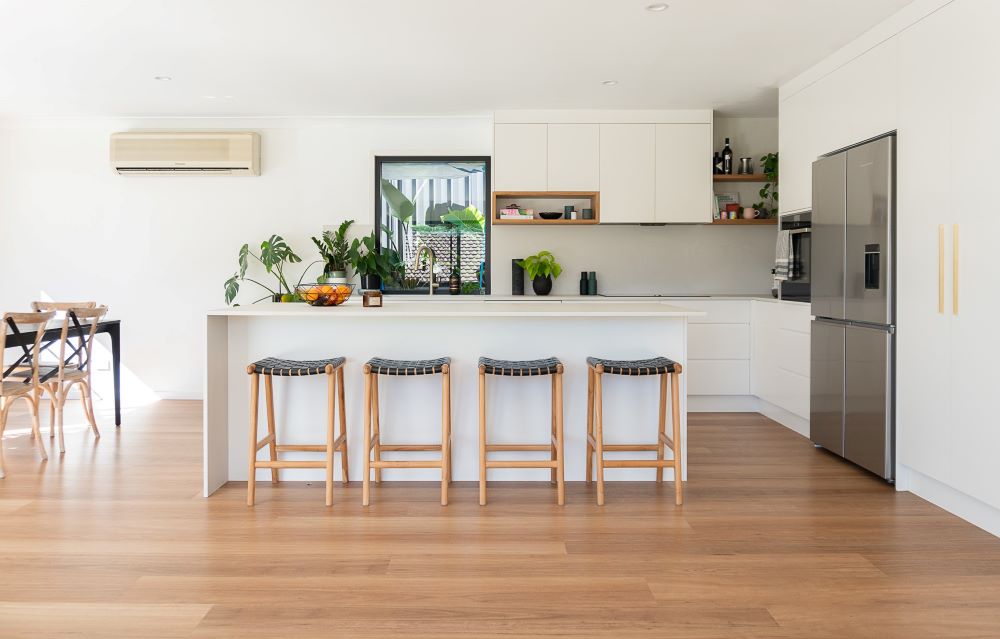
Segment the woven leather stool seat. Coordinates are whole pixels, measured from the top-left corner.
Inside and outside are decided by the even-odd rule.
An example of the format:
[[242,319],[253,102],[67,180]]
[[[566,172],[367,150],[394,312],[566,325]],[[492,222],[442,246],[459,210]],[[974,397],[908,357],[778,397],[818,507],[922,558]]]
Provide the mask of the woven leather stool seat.
[[344,364],[346,358],[340,357],[317,360],[292,360],[270,357],[258,361],[253,364],[248,372],[252,374],[283,376],[303,376],[325,374],[328,365],[334,369],[338,368]]
[[601,365],[605,374],[637,376],[648,375],[658,375],[677,372],[678,365],[674,361],[661,356],[638,360],[616,360],[594,357],[587,357],[587,364],[593,367]]
[[528,376],[553,375],[560,371],[562,364],[558,359],[553,357],[535,360],[503,360],[484,357],[479,358],[479,367],[483,369],[486,374],[506,376]]
[[450,365],[450,357],[444,357],[426,360],[397,360],[375,357],[366,362],[372,374],[406,376],[436,374],[442,373],[444,365]]

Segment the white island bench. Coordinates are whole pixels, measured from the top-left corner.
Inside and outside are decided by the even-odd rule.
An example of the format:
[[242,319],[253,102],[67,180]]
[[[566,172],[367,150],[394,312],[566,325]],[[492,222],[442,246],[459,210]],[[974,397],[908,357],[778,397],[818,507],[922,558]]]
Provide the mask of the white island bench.
[[[299,304],[260,304],[208,312],[204,415],[204,493],[207,497],[228,481],[246,481],[249,409],[248,363],[269,356],[303,360],[346,356],[345,385],[351,480],[361,480],[363,393],[362,364],[373,356],[407,359],[452,357],[453,480],[478,481],[478,359],[481,355],[509,359],[561,358],[566,368],[564,385],[566,480],[585,479],[586,356],[633,359],[662,355],[686,365],[688,317],[705,314],[656,301],[505,299],[474,297],[423,299],[387,297],[383,308],[364,308],[357,296],[341,307],[320,308]],[[505,378],[491,381],[489,386],[490,442],[549,441],[549,380]],[[383,440],[395,443],[432,442],[440,439],[440,379],[386,379],[381,385]],[[658,378],[605,376],[605,438],[607,443],[656,442]],[[326,414],[326,385],[322,376],[275,380],[275,403],[278,433],[285,444],[322,441]],[[549,470],[521,469],[491,472],[491,480],[548,480]],[[434,470],[383,471],[384,480],[437,480]],[[611,469],[606,479],[653,479],[652,469]],[[323,470],[282,470],[282,480],[322,480]],[[686,470],[686,382],[681,374],[683,466]]]

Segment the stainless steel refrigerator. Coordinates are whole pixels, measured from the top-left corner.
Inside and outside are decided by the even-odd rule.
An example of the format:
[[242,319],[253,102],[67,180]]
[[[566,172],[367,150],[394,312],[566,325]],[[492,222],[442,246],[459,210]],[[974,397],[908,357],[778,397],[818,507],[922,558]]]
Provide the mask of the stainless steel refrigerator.
[[812,255],[812,296],[810,437],[814,443],[886,479],[894,481],[895,240],[895,134],[889,134],[818,159],[813,165]]

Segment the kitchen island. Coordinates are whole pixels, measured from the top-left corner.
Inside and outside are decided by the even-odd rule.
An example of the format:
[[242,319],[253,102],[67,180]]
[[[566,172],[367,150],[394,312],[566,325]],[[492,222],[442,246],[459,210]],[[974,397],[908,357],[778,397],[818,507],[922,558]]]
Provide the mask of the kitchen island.
[[[585,479],[586,356],[626,359],[663,355],[686,364],[688,318],[705,314],[659,301],[594,298],[589,300],[525,298],[517,301],[485,297],[387,298],[383,308],[364,308],[357,296],[342,306],[325,308],[296,304],[263,304],[210,311],[207,316],[204,418],[204,496],[208,496],[228,481],[246,481],[249,410],[249,381],[245,366],[267,356],[306,360],[346,356],[345,385],[351,480],[360,480],[362,467],[363,363],[373,356],[407,359],[452,357],[453,478],[457,481],[478,481],[478,358],[483,355],[511,359],[560,358],[565,366],[564,393],[566,480],[579,481]],[[541,378],[491,378],[488,387],[490,438],[492,443],[547,441],[549,430],[549,380]],[[440,379],[430,378],[385,378],[381,385],[383,440],[395,443],[434,442],[440,439]],[[635,378],[607,375],[604,384],[604,430],[607,443],[656,442],[658,379],[654,376]],[[283,444],[322,442],[326,415],[326,388],[323,376],[275,380],[275,406],[278,434]],[[521,469],[491,472],[490,480],[548,480],[549,470]],[[435,480],[440,476],[434,470],[383,471],[384,480]],[[652,469],[611,469],[607,480],[652,480]],[[306,481],[323,479],[323,470],[282,470],[282,480]],[[686,382],[683,373],[680,378],[684,469],[686,465]],[[284,453],[289,460],[301,453]],[[670,468],[664,478],[672,480]]]

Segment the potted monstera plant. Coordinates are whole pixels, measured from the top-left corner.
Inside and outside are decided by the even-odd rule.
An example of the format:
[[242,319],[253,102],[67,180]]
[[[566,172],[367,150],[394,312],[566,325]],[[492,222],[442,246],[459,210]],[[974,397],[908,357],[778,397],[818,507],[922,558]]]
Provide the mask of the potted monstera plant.
[[[259,301],[270,298],[275,302],[294,301],[295,297],[294,289],[288,284],[284,272],[285,265],[291,263],[300,263],[301,259],[281,236],[273,235],[260,244],[259,254],[251,251],[248,243],[242,246],[238,255],[238,271],[224,283],[226,304],[232,304],[240,289],[240,285],[245,279],[268,291],[267,295],[255,301]],[[252,258],[264,266],[266,273],[273,276],[276,280],[274,288],[257,280],[246,277],[250,258]]]
[[550,294],[552,287],[552,279],[559,277],[563,269],[556,261],[553,254],[548,251],[542,251],[537,254],[518,261],[518,265],[524,269],[532,282],[532,287],[536,295],[544,296]]

